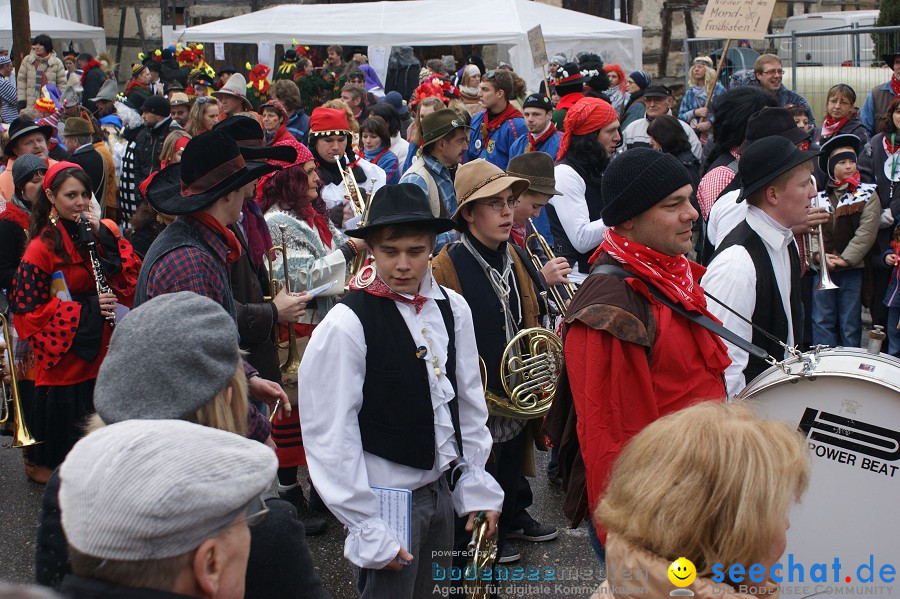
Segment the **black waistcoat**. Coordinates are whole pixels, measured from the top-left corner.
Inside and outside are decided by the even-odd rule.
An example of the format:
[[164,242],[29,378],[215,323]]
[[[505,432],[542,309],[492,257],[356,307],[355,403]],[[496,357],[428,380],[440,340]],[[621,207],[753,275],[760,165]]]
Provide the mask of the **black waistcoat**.
[[[557,256],[565,257],[573,268],[584,274],[589,274],[590,268],[588,261],[596,249],[592,248],[583,253],[577,251],[568,238],[558,216],[555,207],[548,203],[545,208],[547,212],[554,241],[554,251]],[[587,176],[584,169],[571,163],[564,159],[561,163],[572,167],[585,182],[585,198],[588,209],[590,221],[600,220],[603,203],[599,177],[594,178]]]
[[[366,346],[366,373],[363,388],[363,403],[358,416],[362,446],[365,451],[396,463],[424,470],[433,469],[435,462],[435,429],[428,370],[431,366],[430,351],[425,360],[418,358],[415,342],[393,300],[357,290],[348,293],[341,301],[356,314],[363,326]],[[455,368],[456,364],[454,322],[449,299],[437,300],[449,338],[445,373],[454,390],[454,397],[449,404],[459,455],[463,453],[459,414]]]
[[[763,241],[745,220],[734,228],[725,238],[715,252],[713,259],[720,253],[729,247],[736,245],[744,247],[752,259],[756,273],[756,301],[751,319],[752,323],[786,343],[788,334],[788,321],[783,306],[779,289],[772,264]],[[802,328],[803,324],[799,277],[800,269],[799,256],[792,241],[788,249],[790,253],[791,287],[789,294],[794,343],[799,343],[802,339]],[[780,360],[784,355],[784,349],[777,343],[754,329],[751,341],[768,352],[770,356]],[[747,366],[743,372],[747,383],[769,367],[764,361],[751,355]]]

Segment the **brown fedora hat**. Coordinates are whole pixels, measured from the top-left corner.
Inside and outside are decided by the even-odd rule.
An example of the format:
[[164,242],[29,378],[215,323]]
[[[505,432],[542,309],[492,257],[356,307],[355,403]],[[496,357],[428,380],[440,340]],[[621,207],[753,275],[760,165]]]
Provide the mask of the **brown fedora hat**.
[[458,202],[458,208],[451,218],[459,224],[461,218],[460,210],[464,205],[480,199],[495,197],[501,192],[507,189],[512,189],[514,199],[528,189],[530,184],[528,180],[509,174],[493,164],[483,159],[477,159],[460,166],[457,171],[454,185]]
[[509,161],[506,172],[510,175],[526,179],[530,182],[529,191],[550,195],[563,195],[555,187],[555,167],[553,158],[545,152],[535,151],[537,152],[529,152],[516,156]]

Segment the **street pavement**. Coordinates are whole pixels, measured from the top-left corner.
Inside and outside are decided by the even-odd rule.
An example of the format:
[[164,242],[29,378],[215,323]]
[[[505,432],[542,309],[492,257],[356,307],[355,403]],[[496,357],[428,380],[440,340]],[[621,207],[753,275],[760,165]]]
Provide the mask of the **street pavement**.
[[[584,524],[573,530],[568,528],[562,510],[563,492],[548,483],[544,474],[548,455],[538,451],[537,461],[539,476],[531,480],[535,504],[528,510],[536,519],[558,526],[561,532],[557,540],[541,543],[514,542],[521,550],[523,558],[520,562],[508,565],[509,581],[503,583],[500,596],[504,599],[523,597],[534,599],[555,599],[559,597],[587,597],[600,583],[598,565],[593,555]],[[23,473],[21,451],[2,447],[0,453],[0,582],[29,583],[33,581],[35,541],[40,501],[43,487],[28,480]],[[344,532],[336,520],[330,520],[328,533],[307,539],[320,577],[336,599],[351,599],[358,597],[349,563],[343,557]],[[9,445],[10,437],[0,437],[0,445]]]

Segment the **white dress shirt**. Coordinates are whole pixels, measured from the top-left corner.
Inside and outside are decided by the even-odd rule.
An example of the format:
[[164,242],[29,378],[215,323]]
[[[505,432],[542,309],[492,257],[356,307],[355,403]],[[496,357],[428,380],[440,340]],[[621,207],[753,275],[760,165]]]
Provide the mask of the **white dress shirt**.
[[[465,300],[452,290],[446,289],[455,322],[456,375],[459,400],[459,416],[464,456],[459,458],[449,406],[455,392],[446,376],[437,376],[429,361],[428,375],[435,423],[435,465],[430,471],[398,464],[363,451],[357,416],[363,404],[363,386],[366,374],[366,346],[363,326],[354,312],[343,304],[336,305],[314,331],[298,371],[299,407],[310,474],[321,497],[335,515],[348,529],[344,550],[345,557],[358,567],[380,569],[396,557],[401,545],[397,537],[378,516],[379,503],[371,486],[400,488],[414,490],[435,481],[456,461],[461,472],[452,497],[457,515],[482,510],[500,511],[504,494],[497,482],[483,469],[493,443],[487,427],[487,412],[478,363],[478,355],[471,312]],[[434,351],[441,372],[445,373],[449,338],[436,299],[443,299],[443,293],[428,273],[420,286],[420,294],[428,299],[418,315],[413,304],[395,302],[416,345],[428,348],[427,360]],[[398,426],[404,426],[404,414],[395,414]],[[430,556],[414,556],[418,559],[430,559]]]
[[[748,320],[752,320],[755,307],[757,274],[751,257],[744,247],[735,245],[724,250],[713,260],[701,282],[702,288]],[[777,286],[788,323],[786,344],[794,346],[793,331],[790,304],[791,278],[790,257],[789,251],[797,251],[796,246],[791,245],[794,239],[791,230],[781,225],[760,209],[752,205],[747,207],[746,221],[762,240],[771,261]],[[749,353],[727,342],[725,342],[731,362],[725,373],[728,396],[733,397],[747,385],[742,371],[748,366]],[[722,322],[725,327],[748,341],[752,339],[753,329],[750,323],[746,322],[711,299],[708,303],[709,310]]]
[[[573,167],[566,164],[557,164],[554,169],[556,188],[562,194],[552,196],[549,202],[553,207],[570,243],[577,252],[584,253],[596,248],[602,241],[604,232],[609,228],[599,219],[591,222],[586,197],[586,185],[584,180]],[[585,280],[589,273],[580,273],[577,266],[568,277],[571,282],[579,284]]]
[[713,247],[717,247],[732,230],[746,218],[748,205],[746,201],[736,202],[741,190],[734,190],[724,195],[714,203],[709,215],[707,225],[707,236]]

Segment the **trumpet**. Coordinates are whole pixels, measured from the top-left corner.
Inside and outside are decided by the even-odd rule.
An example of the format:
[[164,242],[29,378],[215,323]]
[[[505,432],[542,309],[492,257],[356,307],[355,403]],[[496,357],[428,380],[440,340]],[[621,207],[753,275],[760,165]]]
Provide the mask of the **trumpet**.
[[[829,273],[826,256],[823,229],[820,223],[817,228],[817,242],[819,249],[819,266],[820,280],[815,289],[818,290],[832,290],[840,287],[832,281]],[[804,260],[808,265],[812,265],[812,244],[813,238],[811,233],[806,233],[806,250],[804,254]],[[818,193],[815,177],[811,175],[811,180],[814,188],[817,192],[816,196],[812,199],[812,208],[818,207],[817,202]]]
[[5,362],[9,371],[10,382],[7,384],[0,373],[0,424],[8,422],[11,414],[13,418],[14,432],[13,442],[10,447],[19,448],[34,445],[40,443],[30,433],[24,420],[15,367],[12,340],[9,330],[7,318],[0,312],[0,324],[2,328],[3,339],[5,346],[1,355],[6,357],[0,359],[0,367]]
[[491,595],[486,585],[491,579],[485,580],[482,575],[487,571],[491,571],[497,552],[496,537],[487,538],[488,520],[484,512],[480,512],[475,516],[472,538],[468,545],[468,550],[471,556],[466,566],[466,580],[471,582],[471,586],[467,585],[466,599],[488,599]]
[[[545,255],[549,261],[555,259],[556,257],[543,236],[539,233],[530,217],[528,223],[534,232],[527,236],[524,243],[524,246],[535,268],[540,271],[544,266],[539,255],[531,250],[529,243],[532,238],[536,239]],[[573,283],[567,283],[558,285],[548,285],[551,296],[558,307],[560,315],[565,316],[566,308],[566,302],[570,301],[575,295],[575,289]]]
[[348,201],[355,216],[362,217],[366,210],[367,204],[362,195],[357,182],[353,173],[352,167],[345,155],[344,156],[337,158],[337,162],[342,179],[344,189],[345,197]]
[[[278,224],[281,238],[281,245],[274,246],[267,251],[266,255],[270,276],[269,284],[271,296],[267,298],[273,300],[278,291],[279,285],[278,281],[274,276],[274,269],[273,254],[281,253],[284,281],[284,288],[286,293],[290,293],[290,288],[288,264],[288,250],[285,240],[286,225]],[[299,370],[300,359],[296,341],[296,334],[293,321],[286,325],[288,329],[286,340],[282,340],[277,332],[278,328],[276,326],[276,344],[278,348],[287,350],[287,355],[284,362],[280,364],[281,373],[294,374]]]

